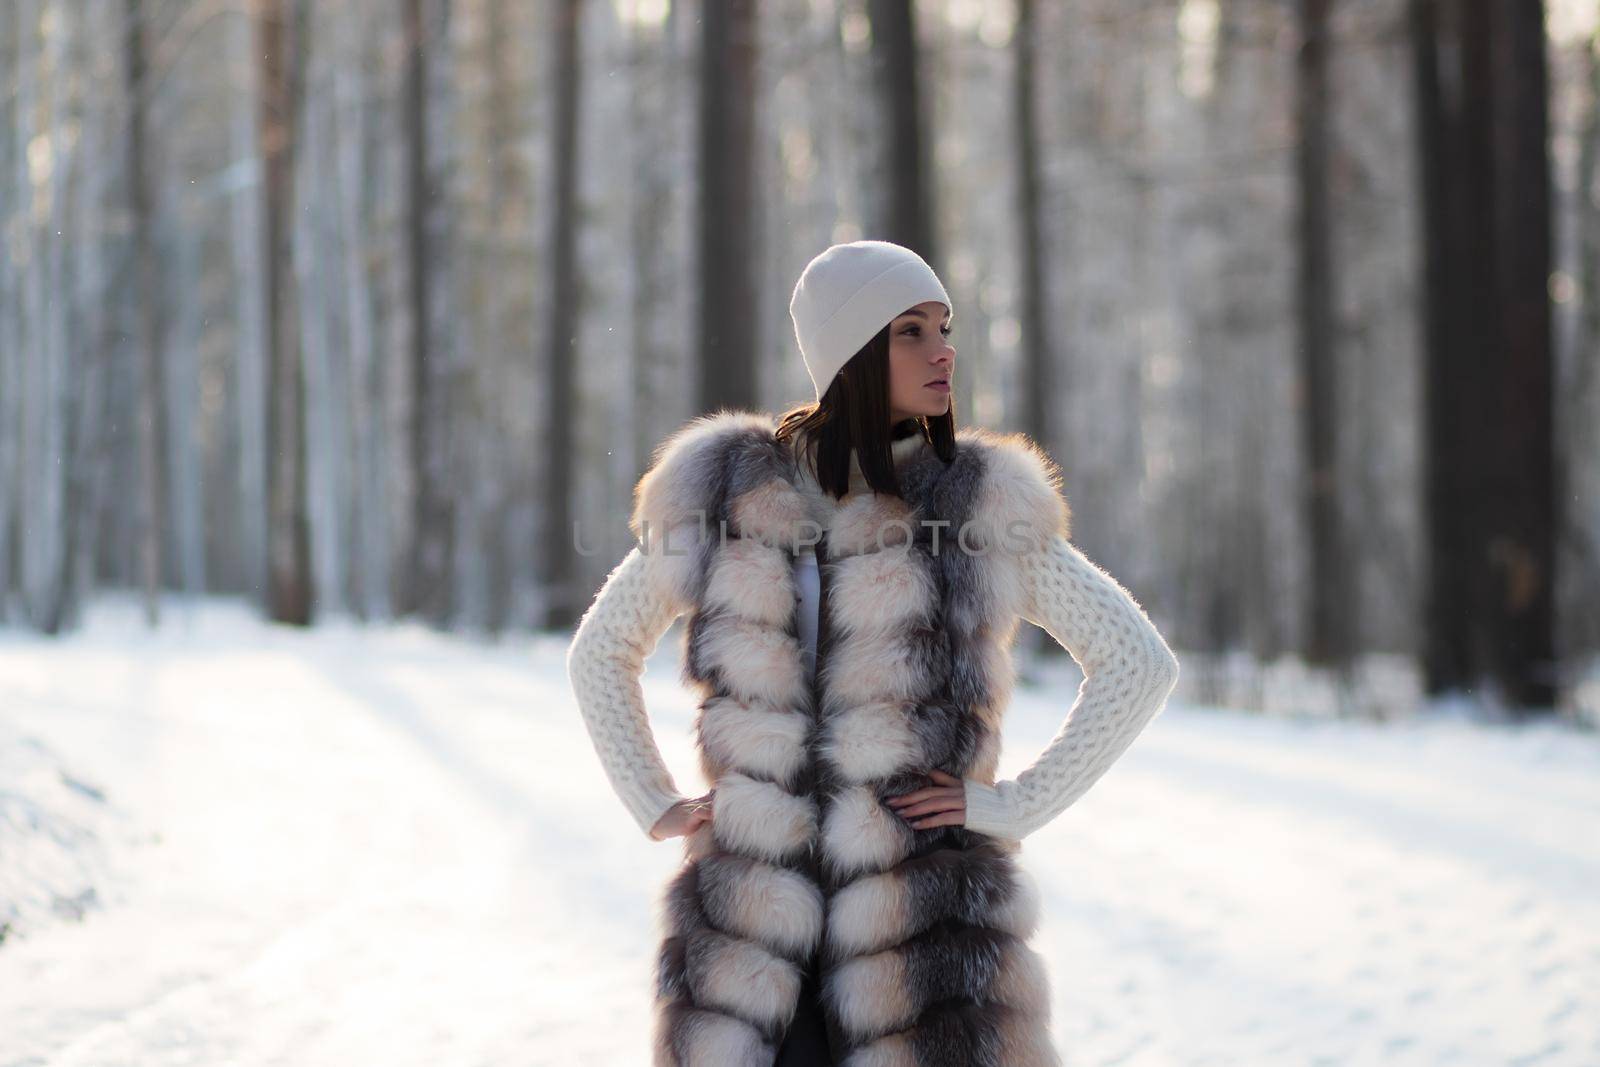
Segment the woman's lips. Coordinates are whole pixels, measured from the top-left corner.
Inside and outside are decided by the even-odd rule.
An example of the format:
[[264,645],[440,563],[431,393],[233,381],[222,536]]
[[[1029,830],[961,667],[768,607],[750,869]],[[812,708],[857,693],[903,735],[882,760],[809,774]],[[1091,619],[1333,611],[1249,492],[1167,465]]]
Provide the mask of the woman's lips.
[[928,383],[927,388],[947,393],[950,391],[950,386],[948,381],[944,380],[936,380],[936,381]]

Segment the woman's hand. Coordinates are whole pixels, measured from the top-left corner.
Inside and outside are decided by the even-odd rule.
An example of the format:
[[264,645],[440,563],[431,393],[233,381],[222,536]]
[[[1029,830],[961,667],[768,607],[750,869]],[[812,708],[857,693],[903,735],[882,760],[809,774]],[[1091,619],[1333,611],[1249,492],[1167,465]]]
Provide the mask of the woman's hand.
[[937,769],[930,769],[927,773],[937,784],[886,799],[886,803],[893,808],[917,830],[950,825],[959,826],[965,824],[965,789],[963,780]]
[[679,801],[666,811],[651,830],[650,835],[653,839],[662,840],[676,836],[686,836],[712,820],[715,788],[703,796]]

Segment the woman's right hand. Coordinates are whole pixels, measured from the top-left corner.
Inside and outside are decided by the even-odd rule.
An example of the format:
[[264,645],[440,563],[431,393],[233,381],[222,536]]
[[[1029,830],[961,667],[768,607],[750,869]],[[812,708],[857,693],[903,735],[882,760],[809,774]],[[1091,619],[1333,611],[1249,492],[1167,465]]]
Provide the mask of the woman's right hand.
[[679,801],[666,811],[651,830],[650,835],[653,839],[664,840],[671,837],[688,835],[712,820],[715,787],[703,796]]

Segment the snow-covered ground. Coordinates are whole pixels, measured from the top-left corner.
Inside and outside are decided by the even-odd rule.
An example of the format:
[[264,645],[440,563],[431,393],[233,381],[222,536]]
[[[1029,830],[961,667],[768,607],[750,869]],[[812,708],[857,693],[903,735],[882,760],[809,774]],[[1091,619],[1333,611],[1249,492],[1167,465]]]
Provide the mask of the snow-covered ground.
[[[646,840],[608,790],[566,686],[563,639],[551,636],[484,643],[404,628],[322,627],[308,634],[264,625],[226,602],[170,607],[164,628],[147,634],[132,608],[105,601],[83,631],[59,642],[0,632],[0,917],[13,923],[0,948],[0,1065],[515,1066],[647,1064],[654,895],[679,860],[681,843]],[[1055,1031],[1067,1065],[1600,1065],[1600,739],[1561,726],[1489,727],[1434,714],[1386,726],[1262,717],[1172,704],[1080,803],[1025,843],[1023,857],[1044,888],[1047,915],[1036,942],[1053,970]],[[689,739],[691,703],[677,685],[678,631],[658,648],[644,680],[662,745],[686,792],[701,792]],[[1070,668],[1017,693],[1001,771],[1012,774],[1053,735],[1077,687]]]

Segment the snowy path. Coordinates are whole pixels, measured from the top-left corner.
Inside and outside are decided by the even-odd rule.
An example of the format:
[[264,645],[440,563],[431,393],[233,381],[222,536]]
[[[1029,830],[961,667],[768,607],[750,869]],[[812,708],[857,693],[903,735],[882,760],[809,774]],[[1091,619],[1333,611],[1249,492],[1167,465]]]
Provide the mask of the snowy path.
[[[209,604],[151,637],[124,611],[102,607],[88,632],[56,644],[0,633],[0,702],[7,730],[40,740],[131,817],[140,834],[113,843],[112,858],[127,879],[101,891],[109,906],[0,945],[0,1065],[338,1066],[647,1065],[654,891],[676,865],[680,844],[647,842],[606,787],[566,688],[560,639],[514,640],[497,647],[413,631],[327,627],[310,636],[263,626],[225,605]],[[1521,732],[1437,720],[1395,727],[1289,722],[1170,706],[1101,784],[1023,849],[1046,894],[1046,918],[1037,941],[1053,968],[1056,1033],[1068,1065],[1596,1065],[1600,1051],[1600,740],[1553,727]],[[645,682],[663,746],[686,792],[698,790],[673,632],[653,657]],[[1050,690],[1018,690],[1002,770],[1012,772],[1051,737],[1076,688],[1071,671],[1055,673]]]

